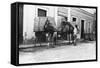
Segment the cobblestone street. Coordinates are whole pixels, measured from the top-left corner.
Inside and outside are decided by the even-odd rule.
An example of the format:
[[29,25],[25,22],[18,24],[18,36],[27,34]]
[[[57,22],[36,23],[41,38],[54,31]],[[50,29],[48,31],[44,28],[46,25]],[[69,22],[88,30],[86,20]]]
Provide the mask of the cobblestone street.
[[30,48],[28,47],[24,49],[21,49],[19,52],[19,62],[20,64],[29,63],[33,63],[48,62],[53,62],[57,61],[55,62],[60,61],[72,61],[81,60],[96,59],[96,42],[94,41],[87,41],[89,42],[77,43],[77,46],[72,45],[74,44],[69,45],[65,45],[55,46],[55,48],[40,47],[37,48],[31,47]]

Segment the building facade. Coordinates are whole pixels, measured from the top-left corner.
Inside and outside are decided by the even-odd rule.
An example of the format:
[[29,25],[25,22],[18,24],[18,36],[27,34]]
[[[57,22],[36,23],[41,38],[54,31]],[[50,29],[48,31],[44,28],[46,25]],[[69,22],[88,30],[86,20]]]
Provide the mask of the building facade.
[[[70,7],[62,7],[50,6],[46,6],[30,5],[24,5],[23,8],[23,30],[22,34],[23,36],[23,40],[28,39],[30,39],[35,36],[35,32],[34,32],[38,23],[35,22],[37,21],[36,18],[39,19],[39,17],[44,17],[44,19],[42,21],[46,22],[45,21],[45,17],[51,17],[54,18],[55,27],[57,28],[61,25],[61,21],[64,20],[70,22],[71,25],[73,25],[73,27],[77,24],[80,31],[79,34],[79,38],[85,38],[85,36],[89,36],[86,34],[93,33],[94,29],[93,27],[94,21],[94,15],[80,8]],[[42,25],[41,22],[40,24]]]

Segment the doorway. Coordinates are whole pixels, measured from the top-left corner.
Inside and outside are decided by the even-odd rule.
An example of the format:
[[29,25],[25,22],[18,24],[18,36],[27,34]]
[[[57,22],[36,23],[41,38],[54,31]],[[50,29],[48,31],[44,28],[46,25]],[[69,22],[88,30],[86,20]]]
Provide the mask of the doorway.
[[84,38],[84,20],[81,20],[81,38]]

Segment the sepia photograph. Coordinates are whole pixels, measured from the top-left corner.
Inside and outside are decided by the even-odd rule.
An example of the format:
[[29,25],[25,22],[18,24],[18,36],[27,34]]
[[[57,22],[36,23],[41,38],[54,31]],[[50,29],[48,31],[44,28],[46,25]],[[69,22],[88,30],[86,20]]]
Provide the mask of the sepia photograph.
[[97,12],[96,8],[88,7],[81,7],[75,6],[77,7],[71,6],[66,6],[48,5],[30,4],[20,4],[18,9],[19,13],[18,18],[19,16],[18,30],[19,28],[18,37],[19,35],[18,40],[18,51],[19,57],[18,55],[19,64],[41,63],[58,62],[82,61],[87,60],[96,60],[97,58],[96,50],[97,44],[96,45],[97,39],[97,21],[96,16]]

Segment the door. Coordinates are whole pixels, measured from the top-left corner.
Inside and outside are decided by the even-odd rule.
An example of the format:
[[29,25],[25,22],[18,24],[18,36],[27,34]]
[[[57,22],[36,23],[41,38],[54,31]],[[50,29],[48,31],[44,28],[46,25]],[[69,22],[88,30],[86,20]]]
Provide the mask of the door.
[[81,20],[81,38],[84,38],[84,20]]

